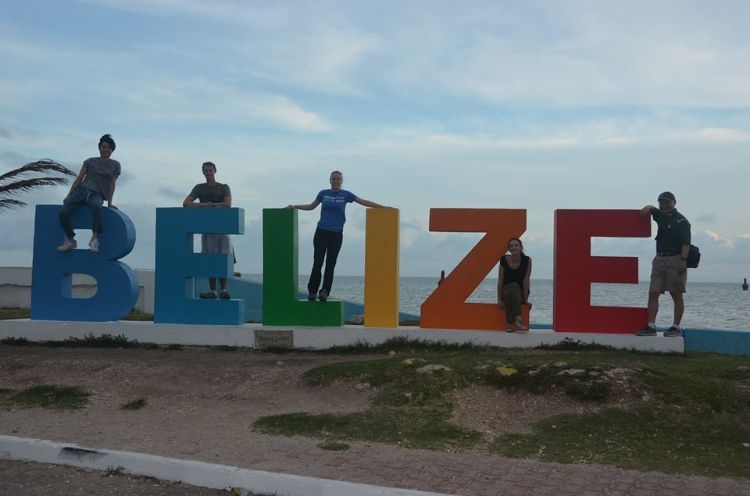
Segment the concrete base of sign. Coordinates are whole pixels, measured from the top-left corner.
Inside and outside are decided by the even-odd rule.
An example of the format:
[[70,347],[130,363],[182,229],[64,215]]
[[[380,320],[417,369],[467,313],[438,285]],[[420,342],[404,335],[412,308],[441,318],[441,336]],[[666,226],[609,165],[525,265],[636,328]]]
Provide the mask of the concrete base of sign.
[[[327,349],[332,347],[366,343],[377,345],[393,338],[402,338],[459,344],[469,343],[502,348],[528,348],[559,343],[565,340],[587,344],[598,344],[616,348],[668,353],[685,351],[683,338],[665,338],[660,334],[655,337],[640,337],[630,334],[559,333],[549,329],[535,329],[522,333],[513,333],[486,331],[422,329],[418,327],[380,328],[368,328],[352,325],[333,327],[264,326],[260,324],[230,325],[203,325],[157,324],[141,321],[124,321],[97,323],[79,322],[18,320],[0,320],[0,339],[21,338],[36,342],[43,341],[62,341],[72,338],[83,339],[90,336],[120,336],[142,343],[153,343],[162,345],[231,346],[258,348],[281,347],[291,347],[301,349]],[[279,332],[279,339],[273,340],[273,332]]]

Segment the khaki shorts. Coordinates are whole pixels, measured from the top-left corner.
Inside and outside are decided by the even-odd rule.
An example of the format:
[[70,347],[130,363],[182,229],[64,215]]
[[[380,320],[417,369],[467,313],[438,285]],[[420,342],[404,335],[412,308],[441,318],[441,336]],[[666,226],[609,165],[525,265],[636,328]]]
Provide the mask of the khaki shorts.
[[650,290],[659,290],[662,294],[666,291],[672,293],[686,293],[687,271],[683,272],[678,272],[679,255],[674,256],[658,256],[653,259],[650,283]]

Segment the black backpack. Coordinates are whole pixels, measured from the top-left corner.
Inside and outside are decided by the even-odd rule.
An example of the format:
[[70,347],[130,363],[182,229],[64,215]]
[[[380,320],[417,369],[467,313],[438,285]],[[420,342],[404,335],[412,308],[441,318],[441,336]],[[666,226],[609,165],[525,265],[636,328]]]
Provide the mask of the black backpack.
[[700,249],[696,246],[691,244],[687,258],[686,264],[688,268],[697,268],[699,264],[701,256]]

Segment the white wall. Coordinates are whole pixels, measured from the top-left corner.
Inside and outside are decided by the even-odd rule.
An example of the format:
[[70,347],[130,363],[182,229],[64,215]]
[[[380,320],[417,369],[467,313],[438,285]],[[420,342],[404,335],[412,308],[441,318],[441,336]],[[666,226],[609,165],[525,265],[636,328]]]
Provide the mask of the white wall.
[[[30,308],[31,294],[32,268],[28,267],[0,267],[0,308]],[[141,312],[153,314],[154,310],[154,270],[135,270],[139,288],[139,295],[135,308]],[[92,296],[96,291],[96,281],[89,276],[77,274],[73,278],[73,296],[83,298]]]

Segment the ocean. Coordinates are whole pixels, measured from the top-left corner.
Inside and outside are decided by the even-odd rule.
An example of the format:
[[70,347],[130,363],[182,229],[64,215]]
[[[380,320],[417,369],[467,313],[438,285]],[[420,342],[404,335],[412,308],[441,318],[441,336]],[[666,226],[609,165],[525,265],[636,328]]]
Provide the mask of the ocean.
[[[750,291],[742,291],[740,283],[707,283],[689,282],[685,300],[686,306],[682,324],[687,328],[750,330]],[[591,299],[592,305],[605,306],[647,307],[648,281],[637,284],[593,284]],[[437,278],[413,277],[401,277],[400,282],[400,311],[419,315],[420,305],[437,286]],[[530,299],[532,303],[531,324],[552,324],[553,285],[551,280],[532,279]],[[331,298],[362,302],[364,293],[364,278],[353,276],[336,276]],[[469,298],[468,302],[495,303],[497,279],[487,278]],[[660,299],[660,309],[657,319],[657,326],[661,329],[668,328],[672,323],[673,304],[669,295],[665,294]],[[306,293],[307,276],[300,276],[299,289]],[[249,278],[259,280],[258,276]]]

